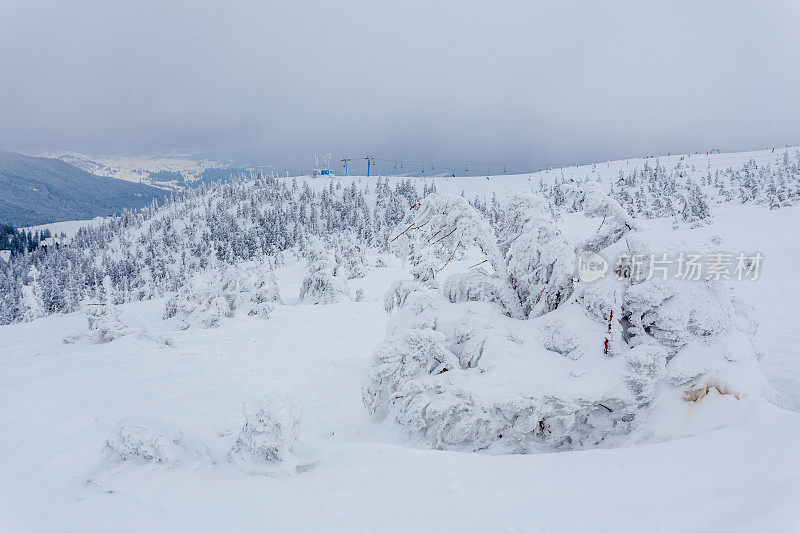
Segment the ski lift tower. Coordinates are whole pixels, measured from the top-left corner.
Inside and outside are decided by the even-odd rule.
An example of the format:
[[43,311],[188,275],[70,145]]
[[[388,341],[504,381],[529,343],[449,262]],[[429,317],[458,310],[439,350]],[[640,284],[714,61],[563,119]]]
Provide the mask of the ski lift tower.
[[316,178],[320,176],[332,176],[333,174],[331,170],[331,154],[326,154],[323,158],[321,164],[319,158],[316,154],[315,157],[315,167],[312,172],[312,177]]

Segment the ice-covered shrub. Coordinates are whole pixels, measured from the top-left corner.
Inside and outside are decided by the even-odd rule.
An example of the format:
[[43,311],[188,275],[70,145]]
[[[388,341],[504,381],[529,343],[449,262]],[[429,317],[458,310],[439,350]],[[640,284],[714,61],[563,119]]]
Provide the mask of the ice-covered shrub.
[[299,294],[299,302],[304,304],[323,305],[339,302],[350,298],[349,290],[346,282],[347,276],[350,272],[344,265],[344,256],[340,255],[338,261],[336,254],[327,248],[322,240],[312,236],[305,245],[304,255],[308,261],[309,274],[302,282]]
[[[650,252],[650,247],[626,212],[594,184],[583,184],[573,192],[574,207],[597,224],[588,234],[567,234],[543,203],[527,194],[513,197],[494,244],[482,224],[456,200],[427,199],[396,229],[401,237],[420,229],[438,236],[445,227],[465,227],[492,267],[492,273],[474,269],[450,275],[440,288],[422,278],[394,282],[385,295],[385,309],[391,313],[384,341],[377,347],[362,391],[365,410],[377,419],[389,418],[434,448],[479,450],[492,446],[515,452],[618,444],[644,423],[659,396],[698,399],[707,388],[737,395],[755,394],[780,405],[781,400],[761,373],[751,338],[754,328],[745,306],[738,305],[716,281],[664,281],[645,271],[636,274],[623,264],[598,280],[586,283],[577,277],[577,256],[583,249],[610,256]],[[418,255],[432,236],[424,236],[423,243],[405,248]],[[516,299],[520,313],[509,313],[508,295]]]
[[398,253],[407,253],[412,259],[412,274],[423,283],[429,282],[436,272],[442,269],[463,250],[476,249],[481,251],[491,269],[491,276],[497,279],[496,288],[503,294],[498,300],[504,307],[504,312],[510,316],[521,318],[523,314],[518,298],[514,294],[509,282],[508,265],[504,254],[499,247],[494,231],[480,213],[462,197],[446,195],[431,194],[410,211],[397,228],[397,235],[392,239],[394,250]]
[[334,249],[333,254],[335,262],[335,266],[333,271],[334,275],[347,279],[363,278],[366,274],[368,267],[364,248],[351,233],[339,233],[331,236],[332,245]]
[[244,406],[245,423],[228,455],[230,462],[243,463],[254,469],[265,466],[280,466],[294,468],[296,461],[293,454],[293,448],[299,434],[302,412],[299,402],[290,398],[276,395],[270,395],[256,402],[248,402]]
[[597,231],[583,242],[581,249],[597,252],[620,240],[626,234],[634,230],[636,224],[632,218],[618,202],[606,194],[598,183],[589,182],[582,185],[579,191],[579,205],[585,215],[590,218],[601,219],[600,225]]
[[179,317],[184,328],[197,325],[207,328],[218,326],[222,317],[232,317],[238,313],[249,316],[267,318],[272,310],[272,304],[281,302],[281,296],[273,273],[263,264],[257,263],[253,265],[222,265],[192,277],[179,289],[177,294],[167,301],[163,315],[164,319]]
[[[125,324],[120,319],[116,307],[113,302],[113,289],[110,278],[106,276],[103,280],[101,294],[94,298],[89,298],[82,303],[81,309],[87,320],[89,332],[88,337],[91,342],[99,344],[106,343],[133,332],[134,328]],[[68,339],[72,342],[78,338]]]
[[299,302],[304,304],[323,305],[330,304],[345,300],[349,298],[349,293],[346,282],[342,279],[335,276],[327,269],[323,269],[309,274],[303,281],[301,287],[299,297]]
[[108,455],[123,461],[133,461],[143,463],[150,462],[173,466],[181,460],[184,455],[183,440],[183,433],[172,424],[158,421],[138,418],[128,417],[119,422],[105,443],[105,450]]
[[97,299],[89,299],[82,304],[82,310],[87,319],[89,331],[89,337],[91,341],[98,344],[110,342],[133,331],[132,328],[122,323],[113,304]]
[[237,303],[237,307],[246,312],[248,316],[256,316],[267,318],[273,309],[272,304],[279,303],[283,303],[275,276],[271,271],[267,271],[262,268],[255,268],[251,274],[244,278],[243,290]]
[[321,238],[312,235],[307,238],[301,251],[303,256],[308,262],[310,272],[314,272],[323,270],[327,270],[333,273],[337,265],[335,255],[332,250],[328,249]]
[[552,205],[545,199],[528,192],[514,193],[508,200],[504,222],[499,238],[499,245],[502,252],[507,253],[515,240],[521,235],[530,234],[534,242],[549,242],[557,233],[557,227],[555,223]]
[[[483,302],[452,303],[433,290],[423,287],[408,294],[392,315],[385,340],[376,349],[363,392],[364,403],[368,413],[379,419],[387,416],[422,438],[429,445],[437,448],[482,449],[496,443],[514,451],[528,451],[544,447],[573,447],[596,444],[613,435],[621,435],[630,431],[635,417],[635,394],[626,384],[624,360],[610,361],[609,366],[616,369],[616,377],[600,383],[589,372],[576,376],[569,375],[576,365],[560,363],[553,358],[565,360],[563,355],[555,354],[544,347],[544,339],[535,332],[516,331],[520,322],[504,316],[496,306]],[[589,369],[603,364],[601,352],[585,356]],[[596,342],[599,347],[603,336],[597,335]]]
[[441,264],[441,260],[431,256],[424,256],[420,257],[412,257],[411,264],[409,271],[415,281],[434,287],[436,286],[436,275],[440,268]]
[[524,316],[538,316],[556,309],[559,304],[570,297],[574,288],[575,266],[575,256],[577,252],[577,244],[574,240],[558,235],[552,236],[548,241],[540,241],[535,233],[524,233],[513,241],[508,252],[509,277],[519,300]]
[[509,308],[511,304],[506,300],[510,293],[498,278],[489,275],[482,269],[473,269],[463,273],[451,274],[445,281],[441,291],[452,303],[467,301],[481,301],[497,303],[503,309]]
[[407,280],[399,280],[392,283],[384,296],[384,308],[386,312],[391,312],[396,308],[398,308],[404,305],[406,300],[411,293],[415,291],[420,291],[424,290],[424,286],[415,281]]

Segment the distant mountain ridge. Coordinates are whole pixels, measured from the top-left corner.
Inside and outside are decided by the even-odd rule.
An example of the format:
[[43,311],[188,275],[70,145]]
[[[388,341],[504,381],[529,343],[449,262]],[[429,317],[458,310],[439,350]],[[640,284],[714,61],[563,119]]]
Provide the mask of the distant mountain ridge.
[[165,189],[177,190],[198,185],[201,179],[209,181],[207,173],[213,171],[226,177],[239,172],[239,165],[232,160],[219,160],[209,159],[201,155],[177,154],[107,155],[90,155],[67,151],[48,151],[28,154],[33,156],[58,159],[66,162],[80,169],[98,176],[115,178]]
[[19,226],[29,226],[67,220],[88,219],[120,212],[125,208],[139,208],[149,204],[154,199],[160,199],[170,193],[161,189],[117,179],[97,176],[57,159],[29,156],[12,152],[0,151],[0,221]]

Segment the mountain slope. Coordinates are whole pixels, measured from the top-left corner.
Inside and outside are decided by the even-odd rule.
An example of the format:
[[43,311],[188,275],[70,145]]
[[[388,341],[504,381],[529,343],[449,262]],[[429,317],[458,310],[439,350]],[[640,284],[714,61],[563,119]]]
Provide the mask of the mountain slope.
[[60,160],[28,156],[16,153],[1,151],[0,157],[0,220],[19,226],[34,225],[66,220],[86,219],[118,212],[125,208],[141,208],[156,198],[162,198],[167,192],[155,188],[119,180],[95,176]]

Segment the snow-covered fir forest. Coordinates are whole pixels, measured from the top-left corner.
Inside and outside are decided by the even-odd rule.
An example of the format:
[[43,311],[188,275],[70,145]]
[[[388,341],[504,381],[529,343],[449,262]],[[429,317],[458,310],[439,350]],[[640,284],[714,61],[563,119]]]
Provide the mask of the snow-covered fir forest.
[[[76,311],[84,299],[101,295],[103,278],[110,277],[116,303],[148,299],[178,290],[197,272],[258,259],[274,267],[283,260],[284,252],[304,253],[315,236],[341,260],[352,257],[351,249],[362,255],[368,249],[386,252],[397,225],[411,208],[436,190],[436,179],[379,179],[342,182],[328,181],[324,188],[312,188],[308,182],[257,173],[179,194],[161,206],[155,204],[140,211],[127,211],[100,226],[82,228],[67,246],[15,247],[12,261],[0,265],[0,325],[47,315]],[[554,213],[577,212],[580,195],[575,192],[583,185],[597,180],[633,218],[669,218],[675,226],[709,221],[712,205],[728,202],[763,205],[773,209],[794,205],[800,195],[800,150],[783,150],[768,164],[752,159],[739,166],[713,169],[680,160],[668,169],[656,159],[644,161],[642,166],[605,180],[589,172],[578,178],[552,172],[538,180],[532,190]],[[499,234],[503,233],[508,212],[495,193],[492,197],[462,194]],[[335,273],[343,279],[353,274],[340,267]]]

